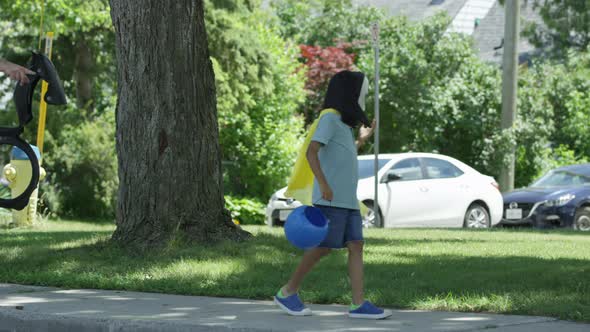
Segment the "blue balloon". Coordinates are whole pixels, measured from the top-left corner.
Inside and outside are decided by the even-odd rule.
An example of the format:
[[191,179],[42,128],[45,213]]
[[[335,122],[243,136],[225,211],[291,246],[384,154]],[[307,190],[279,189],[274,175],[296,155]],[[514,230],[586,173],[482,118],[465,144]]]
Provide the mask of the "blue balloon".
[[293,210],[288,217],[285,223],[284,228],[285,234],[288,240],[295,246],[301,249],[308,249],[318,246],[326,237],[328,230],[328,220],[317,207],[303,205]]

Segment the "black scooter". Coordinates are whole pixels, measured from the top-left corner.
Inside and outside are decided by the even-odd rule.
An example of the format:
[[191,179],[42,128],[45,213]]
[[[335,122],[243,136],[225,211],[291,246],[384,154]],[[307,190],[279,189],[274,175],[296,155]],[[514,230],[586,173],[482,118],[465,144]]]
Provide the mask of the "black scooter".
[[0,199],[0,207],[5,208],[20,210],[24,209],[27,205],[32,192],[37,188],[37,184],[39,180],[39,162],[35,153],[29,144],[23,139],[20,136],[23,132],[25,126],[33,119],[32,108],[32,100],[35,88],[40,79],[48,82],[48,89],[45,95],[45,100],[48,104],[57,105],[65,105],[67,102],[65,94],[58,75],[53,64],[45,55],[33,52],[31,61],[28,68],[36,74],[28,75],[30,83],[23,85],[17,82],[13,97],[16,107],[19,123],[18,127],[0,127],[0,144],[11,145],[20,148],[28,157],[32,166],[32,176],[29,184],[23,193],[17,197],[10,199]]

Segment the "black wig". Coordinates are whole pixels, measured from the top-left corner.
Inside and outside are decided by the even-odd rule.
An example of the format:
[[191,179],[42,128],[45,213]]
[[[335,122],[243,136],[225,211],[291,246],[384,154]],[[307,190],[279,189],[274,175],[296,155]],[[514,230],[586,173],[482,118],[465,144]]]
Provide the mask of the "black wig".
[[341,112],[342,121],[351,127],[357,127],[359,122],[370,128],[371,125],[367,117],[358,103],[359,98],[365,77],[364,73],[345,70],[334,75],[330,80],[323,107],[323,109],[331,108]]

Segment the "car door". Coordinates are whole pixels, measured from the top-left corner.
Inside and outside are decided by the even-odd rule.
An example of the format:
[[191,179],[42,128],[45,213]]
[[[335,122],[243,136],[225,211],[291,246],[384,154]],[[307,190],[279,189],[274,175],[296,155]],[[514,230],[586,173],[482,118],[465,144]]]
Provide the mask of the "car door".
[[447,160],[431,157],[420,158],[426,176],[425,180],[421,182],[421,188],[425,193],[428,198],[428,203],[424,207],[423,226],[436,227],[458,227],[462,225],[468,197],[469,185],[462,180],[464,172]]
[[424,211],[423,207],[427,202],[427,198],[424,191],[421,190],[420,184],[424,179],[423,169],[418,158],[408,158],[399,161],[392,166],[385,174],[381,180],[379,186],[379,190],[380,204],[385,221],[384,225],[390,227],[411,226],[416,225],[417,221],[423,218]]

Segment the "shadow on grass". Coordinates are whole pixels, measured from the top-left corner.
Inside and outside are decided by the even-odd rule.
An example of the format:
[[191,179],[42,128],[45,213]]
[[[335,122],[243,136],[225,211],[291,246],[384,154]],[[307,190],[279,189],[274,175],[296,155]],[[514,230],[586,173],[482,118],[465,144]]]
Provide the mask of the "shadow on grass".
[[75,231],[71,232],[65,231],[58,231],[56,232],[40,232],[6,233],[0,233],[0,247],[13,246],[36,246],[50,243],[51,244],[57,244],[66,241],[71,241],[95,238],[97,235],[108,236],[113,233],[110,231],[94,231],[90,232],[86,231]]
[[[231,243],[185,248],[170,248],[148,253],[128,253],[99,238],[108,236],[110,232],[41,232],[19,233],[16,240],[5,234],[0,234],[0,281],[74,288],[96,288],[259,299],[269,299],[288,278],[300,259],[302,253],[288,244],[280,233],[258,233],[253,240],[239,245]],[[440,243],[458,246],[486,241],[478,239],[394,239],[371,237],[370,244],[380,250],[379,260],[367,257],[365,268],[367,297],[382,305],[400,308],[469,311],[486,311],[504,313],[540,315],[586,321],[590,321],[590,263],[584,259],[527,257],[516,254],[501,257],[465,256],[433,252],[417,254],[411,250],[419,246]],[[350,304],[350,288],[347,275],[346,251],[339,251],[322,260],[307,278],[303,286],[302,295],[307,302]],[[9,246],[18,246],[20,251],[12,254],[1,251]],[[79,243],[71,248],[58,248],[69,242]],[[99,242],[89,244],[84,242],[94,240]]]

